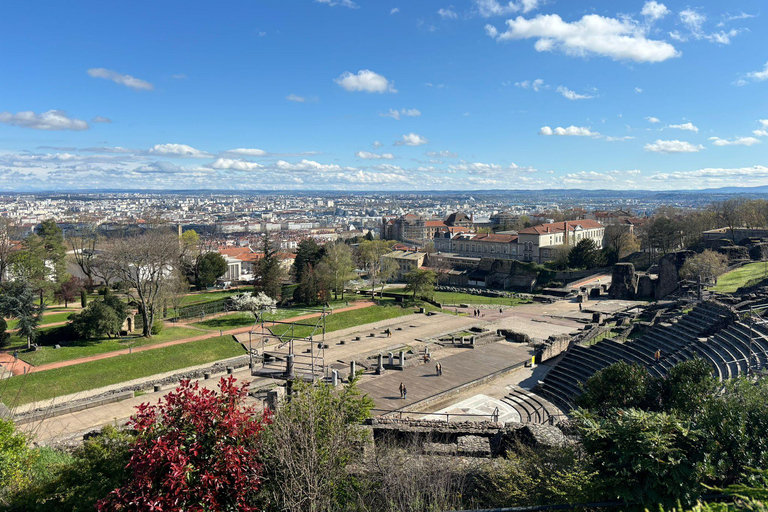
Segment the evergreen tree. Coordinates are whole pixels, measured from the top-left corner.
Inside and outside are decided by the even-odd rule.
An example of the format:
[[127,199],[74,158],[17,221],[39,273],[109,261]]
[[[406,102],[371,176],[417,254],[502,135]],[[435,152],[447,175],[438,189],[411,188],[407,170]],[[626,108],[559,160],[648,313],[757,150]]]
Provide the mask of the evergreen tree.
[[264,255],[257,265],[255,291],[264,293],[271,298],[276,300],[280,299],[282,284],[282,270],[275,251],[272,247],[269,238],[265,235],[262,248]]

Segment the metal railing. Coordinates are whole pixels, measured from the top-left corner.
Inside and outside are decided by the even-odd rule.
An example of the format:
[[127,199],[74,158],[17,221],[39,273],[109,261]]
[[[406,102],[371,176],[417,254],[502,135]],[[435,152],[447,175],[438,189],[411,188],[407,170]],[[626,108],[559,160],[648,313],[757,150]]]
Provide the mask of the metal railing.
[[460,417],[487,418],[492,422],[498,422],[500,412],[497,406],[492,414],[448,413],[424,412],[416,412],[399,410],[371,409],[371,412],[381,412],[378,417],[396,417],[400,420],[405,419],[412,419],[407,417],[411,415],[432,416],[440,417],[435,421],[443,421],[441,417],[445,416],[445,422],[449,423],[451,417]]

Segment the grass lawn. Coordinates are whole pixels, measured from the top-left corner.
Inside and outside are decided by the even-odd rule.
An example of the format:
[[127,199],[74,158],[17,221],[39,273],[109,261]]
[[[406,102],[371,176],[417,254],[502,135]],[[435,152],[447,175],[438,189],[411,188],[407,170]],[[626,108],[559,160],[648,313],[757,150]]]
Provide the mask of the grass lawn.
[[[167,327],[159,334],[149,339],[138,336],[115,338],[105,338],[97,340],[82,340],[73,342],[59,349],[55,349],[50,346],[44,346],[33,352],[23,352],[18,355],[21,359],[35,366],[62,361],[75,359],[113,351],[176,340],[196,336],[203,334],[199,330],[181,327]],[[19,340],[25,348],[26,344]]]
[[734,293],[738,288],[750,285],[755,284],[767,276],[768,263],[764,262],[755,262],[743,266],[719,277],[716,286],[709,288],[713,291],[724,293]]
[[[206,329],[222,330],[249,326],[254,324],[254,317],[250,313],[240,312],[234,312],[228,314],[200,322],[193,323],[194,326]],[[319,313],[322,308],[317,306],[312,308],[301,306],[295,307],[279,308],[273,313],[266,313],[262,316],[264,320],[282,320],[293,317]],[[333,308],[340,308],[346,306],[346,302],[338,301],[332,301],[329,305]]]
[[[467,304],[482,305],[501,305],[512,306],[529,303],[529,300],[517,298],[512,298],[492,297],[462,293],[435,291],[432,299],[442,304],[458,305],[463,303]],[[406,293],[404,289],[393,289],[385,291],[399,294],[408,295],[411,293]]]
[[[55,313],[56,312],[48,314],[49,313],[44,314],[40,325],[50,324],[55,323],[63,322],[67,321],[69,316],[75,312],[71,312]],[[17,319],[12,319],[8,321],[8,329],[14,329],[17,324]]]
[[[342,312],[333,314],[326,317],[326,332],[330,332],[356,326],[398,317],[414,313],[414,309],[410,307],[404,308],[397,306],[388,306],[378,305],[355,310]],[[294,335],[303,337],[308,336],[314,331],[314,327],[304,326],[296,326],[293,331]],[[291,326],[287,325],[276,325],[270,328],[274,334],[279,335],[290,333]],[[318,319],[310,319],[303,322],[314,324]],[[319,329],[315,334],[322,331]]]
[[242,347],[229,336],[222,336],[199,341],[131,354],[122,355],[107,359],[13,377],[0,381],[0,400],[9,407],[92,389],[122,382],[238,356],[244,354]]
[[244,292],[246,289],[240,290],[231,289],[229,290],[211,291],[196,293],[184,296],[181,302],[181,306],[187,306],[195,304],[202,304],[216,301],[236,295]]

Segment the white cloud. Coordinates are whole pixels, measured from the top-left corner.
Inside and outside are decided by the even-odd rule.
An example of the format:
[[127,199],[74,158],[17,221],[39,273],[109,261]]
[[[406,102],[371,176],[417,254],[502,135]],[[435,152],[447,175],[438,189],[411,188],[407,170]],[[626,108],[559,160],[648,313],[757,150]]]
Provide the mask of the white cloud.
[[763,71],[759,71],[751,72],[747,73],[747,77],[755,81],[763,81],[768,80],[768,61],[764,67]]
[[223,158],[219,158],[209,166],[214,169],[225,170],[249,171],[261,169],[265,166],[254,162],[242,160]]
[[186,74],[182,73],[178,74],[174,74],[173,73],[172,78],[180,80],[183,80],[188,78]]
[[606,135],[605,140],[609,142],[618,141],[623,141],[632,140],[636,138],[633,136],[623,136],[619,137],[613,136],[607,136]]
[[381,142],[377,140],[371,145],[376,149],[383,147],[384,144]]
[[656,117],[650,116],[645,118],[648,122],[653,123],[658,123],[661,121]]
[[617,19],[594,15],[585,15],[578,21],[570,23],[564,21],[559,15],[552,15],[539,15],[534,18],[527,19],[520,16],[514,19],[507,20],[507,31],[500,34],[495,38],[499,41],[536,38],[535,49],[539,51],[561,51],[568,55],[586,57],[593,54],[607,57],[617,60],[630,60],[638,62],[661,62],[681,55],[671,44],[664,41],[646,39],[646,30],[631,19]]
[[671,12],[665,5],[655,1],[651,0],[646,2],[641,10],[641,14],[646,17],[653,21],[661,19]]
[[210,157],[210,154],[183,144],[178,144],[170,143],[168,144],[158,144],[149,149],[148,153],[154,155],[191,158],[205,158]]
[[122,74],[115,71],[102,68],[91,68],[86,72],[92,77],[106,79],[136,90],[153,90],[154,86],[149,82],[134,77],[130,75]]
[[453,10],[453,6],[452,6],[448,8],[442,8],[437,11],[438,15],[445,19],[457,19],[458,17],[457,13]]
[[723,16],[723,20],[716,25],[719,27],[721,27],[730,22],[736,20],[753,18],[758,15],[749,14],[742,12],[738,15],[734,15],[724,14]]
[[757,136],[762,137],[768,137],[768,119],[760,119],[759,121],[761,125],[761,128],[753,131],[752,133]]
[[649,143],[644,146],[644,151],[674,154],[672,153],[687,153],[698,152],[705,148],[700,145],[695,145],[685,141],[675,140],[658,140],[654,143]]
[[225,152],[228,154],[255,157],[267,156],[269,153],[263,150],[254,148],[236,148]]
[[540,135],[550,136],[554,135],[561,136],[587,136],[594,137],[600,134],[596,132],[592,132],[588,127],[578,127],[572,125],[566,128],[558,127],[552,129],[551,127],[547,126],[542,127],[539,132]]
[[109,118],[101,116],[96,116],[90,121],[93,123],[102,123],[111,124],[112,120]]
[[417,146],[422,145],[428,143],[428,140],[424,137],[412,132],[403,136],[403,139],[395,142],[394,145],[399,146],[405,145],[410,146]]
[[686,122],[688,123],[680,124],[675,124],[667,126],[670,128],[677,129],[678,129],[686,131],[690,131],[698,133],[699,129],[694,125],[690,122]]
[[718,146],[734,146],[732,145],[750,146],[758,144],[762,141],[754,137],[738,137],[731,140],[726,139],[722,139],[718,137],[711,137],[707,140],[713,141],[713,145]]
[[567,99],[572,100],[589,99],[594,98],[594,96],[583,94],[579,94],[571,90],[564,86],[558,86],[556,91],[561,94]]
[[400,12],[400,9],[398,7],[396,7],[392,9],[391,8],[390,15],[392,15]]
[[338,84],[346,90],[352,92],[360,91],[370,93],[382,93],[387,92],[396,93],[397,91],[394,87],[394,82],[390,82],[383,76],[370,70],[360,70],[356,75],[347,71],[333,81]]
[[670,173],[662,173],[651,176],[647,179],[665,182],[672,180],[678,180],[696,184],[701,188],[712,183],[724,182],[732,184],[736,179],[741,180],[763,179],[768,178],[768,167],[761,165],[739,168],[708,168],[691,171],[682,171]]
[[318,3],[325,4],[331,6],[335,6],[340,5],[349,8],[356,9],[360,7],[354,2],[350,0],[314,0]]
[[89,124],[85,121],[68,117],[65,111],[58,110],[51,110],[38,114],[31,111],[24,111],[14,114],[10,112],[0,112],[0,123],[3,123],[24,128],[28,128],[42,130],[61,130],[82,131],[90,128]]
[[421,116],[421,112],[417,109],[406,109],[396,110],[390,108],[389,113],[381,113],[380,116],[385,117],[390,117],[394,119],[399,120],[403,117],[416,117]]
[[543,88],[550,88],[545,83],[543,79],[536,79],[532,81],[527,80],[519,82],[515,82],[515,86],[525,89],[531,88],[536,92]]
[[682,23],[694,34],[701,33],[702,28],[703,24],[706,20],[706,16],[691,9],[685,9],[679,13],[679,18]]
[[285,99],[289,101],[302,103],[306,102],[306,98],[292,93],[287,96]]
[[643,91],[643,89],[638,87],[634,87],[636,88],[634,89],[636,93],[642,93]]
[[431,157],[450,158],[458,158],[458,153],[453,152],[445,150],[441,150],[443,151],[436,151],[438,152],[432,151],[426,153],[426,154]]
[[527,13],[538,8],[540,0],[524,0],[510,1],[505,4],[501,3],[497,0],[475,0],[478,12],[483,17],[499,16],[519,12]]
[[315,161],[304,159],[299,162],[293,163],[281,160],[278,161],[274,164],[276,169],[281,171],[322,172],[336,172],[348,170],[355,170],[354,168],[342,167],[335,164],[321,164]]
[[359,151],[355,154],[358,158],[367,159],[394,159],[394,155],[390,153],[379,154],[366,151]]
[[567,183],[599,182],[611,182],[616,181],[616,178],[610,174],[600,173],[593,171],[582,171],[580,172],[567,174],[563,176],[562,180]]

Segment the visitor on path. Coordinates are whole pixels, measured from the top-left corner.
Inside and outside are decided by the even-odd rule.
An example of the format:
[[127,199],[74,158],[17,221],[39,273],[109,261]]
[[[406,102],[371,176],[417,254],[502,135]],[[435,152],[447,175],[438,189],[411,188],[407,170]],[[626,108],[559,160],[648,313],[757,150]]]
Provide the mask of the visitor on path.
[[14,362],[17,362],[18,360],[18,350],[14,350],[13,354],[14,360]]
[[402,395],[403,399],[406,399],[407,397],[407,388],[404,386],[403,385],[402,391]]
[[582,303],[579,303],[579,311],[581,312],[583,310],[583,306]]
[[435,367],[436,375],[437,376],[441,375],[440,374],[440,363],[436,363]]
[[400,395],[401,398],[404,398],[405,392],[405,387],[403,382],[401,382],[399,387]]
[[657,349],[657,350],[654,355],[655,361],[656,362],[658,363],[660,361],[661,353],[660,349]]
[[499,308],[499,313],[502,314],[503,314],[503,308]]
[[438,376],[442,376],[443,372],[442,371],[442,365],[439,361],[437,364],[438,366],[437,370],[438,374]]

